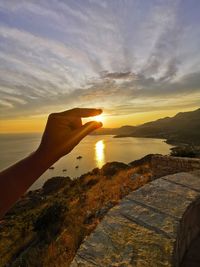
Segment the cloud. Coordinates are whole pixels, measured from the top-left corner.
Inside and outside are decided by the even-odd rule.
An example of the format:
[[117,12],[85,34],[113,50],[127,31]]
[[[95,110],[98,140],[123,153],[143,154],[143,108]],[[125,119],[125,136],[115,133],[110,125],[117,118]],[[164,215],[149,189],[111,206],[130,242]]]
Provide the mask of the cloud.
[[[199,17],[194,22],[192,16],[186,19],[183,15],[190,4],[178,0],[154,1],[98,1],[94,0],[76,1],[47,0],[39,1],[8,1],[2,0],[0,4],[1,19],[0,24],[0,118],[8,118],[47,113],[56,110],[70,108],[74,106],[91,106],[103,107],[113,114],[128,114],[145,111],[180,107],[181,101],[185,107],[195,107],[199,105],[200,87],[200,57],[199,53],[200,37],[200,29],[198,25]],[[189,42],[191,37],[194,42]]]
[[132,79],[134,76],[134,74],[130,72],[114,72],[110,73],[105,71],[105,72],[100,73],[102,74],[102,78],[116,79],[116,80],[120,79],[118,80],[123,79],[121,80]]
[[[0,103],[1,111],[0,118],[11,118],[15,112],[15,116],[22,116],[44,114],[69,108],[76,106],[85,107],[90,106],[103,107],[109,114],[118,115],[132,114],[136,112],[146,112],[154,110],[167,110],[184,107],[198,107],[200,104],[200,72],[186,75],[179,81],[172,82],[168,80],[161,81],[160,79],[148,78],[140,74],[133,74],[131,73],[124,76],[129,78],[127,79],[121,79],[121,73],[107,73],[106,78],[95,79],[89,84],[87,88],[78,88],[61,94],[55,93],[53,96],[50,89],[50,92],[30,91],[33,93],[28,95],[24,94],[27,88],[20,87],[16,87],[18,94],[14,95],[12,91],[9,93],[5,90],[1,94],[1,98],[6,102]],[[116,78],[116,77],[120,77],[120,84]]]

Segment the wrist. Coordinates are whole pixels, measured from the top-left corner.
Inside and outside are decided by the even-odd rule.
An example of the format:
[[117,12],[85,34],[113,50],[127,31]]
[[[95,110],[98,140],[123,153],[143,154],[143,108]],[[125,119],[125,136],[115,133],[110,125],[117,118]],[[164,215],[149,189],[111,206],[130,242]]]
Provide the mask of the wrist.
[[39,164],[45,165],[43,166],[47,168],[48,168],[56,162],[59,158],[57,158],[48,151],[47,151],[41,147],[39,146],[37,150],[33,153],[34,155],[38,160]]

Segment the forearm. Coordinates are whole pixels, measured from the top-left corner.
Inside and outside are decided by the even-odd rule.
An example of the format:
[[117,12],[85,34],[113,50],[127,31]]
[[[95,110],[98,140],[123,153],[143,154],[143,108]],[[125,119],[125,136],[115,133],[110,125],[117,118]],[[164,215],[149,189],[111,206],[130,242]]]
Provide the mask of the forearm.
[[44,133],[39,147],[36,151],[26,158],[0,173],[0,219],[8,210],[27,190],[45,171],[61,157],[68,154],[84,137],[94,130],[102,126],[102,124],[98,122],[92,121],[82,125],[81,117],[86,117],[97,116],[103,111],[99,109],[82,109],[76,108],[71,110],[65,111],[58,113],[53,113],[49,115]]
[[27,157],[9,168],[5,170],[0,173],[0,217],[2,217],[8,210],[27,190],[55,161],[56,160],[51,159],[46,155],[39,150],[37,150]]

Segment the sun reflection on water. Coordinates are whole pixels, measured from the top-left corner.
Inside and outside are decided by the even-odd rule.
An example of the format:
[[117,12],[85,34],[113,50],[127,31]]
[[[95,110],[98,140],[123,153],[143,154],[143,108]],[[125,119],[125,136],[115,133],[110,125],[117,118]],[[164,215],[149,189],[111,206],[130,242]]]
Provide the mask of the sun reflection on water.
[[104,151],[105,147],[104,140],[99,140],[101,141],[96,142],[95,147],[95,158],[97,165],[98,168],[101,168],[105,163],[105,155]]

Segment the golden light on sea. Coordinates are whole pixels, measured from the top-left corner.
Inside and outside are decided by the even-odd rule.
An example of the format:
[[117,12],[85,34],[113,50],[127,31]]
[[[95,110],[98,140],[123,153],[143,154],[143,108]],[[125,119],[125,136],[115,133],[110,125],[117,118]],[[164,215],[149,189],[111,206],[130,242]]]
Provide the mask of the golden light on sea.
[[104,140],[98,140],[100,141],[96,142],[95,147],[95,158],[97,165],[98,168],[101,168],[105,163],[105,147]]

